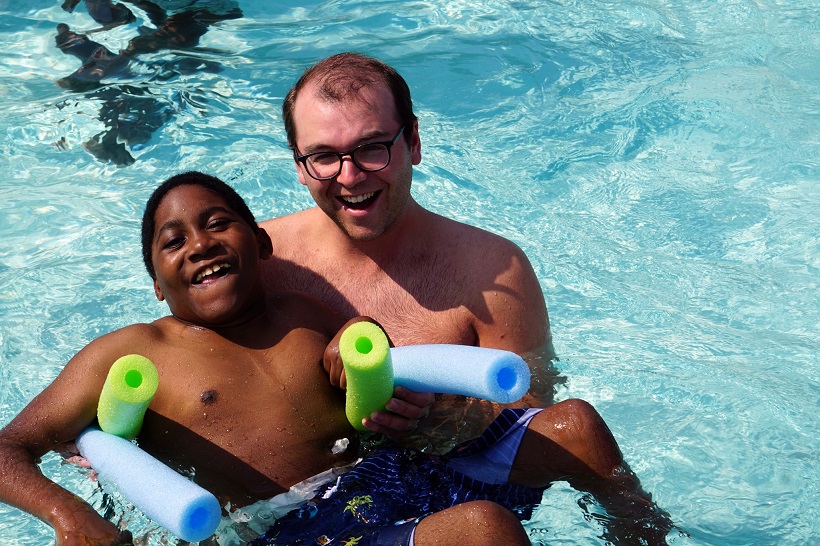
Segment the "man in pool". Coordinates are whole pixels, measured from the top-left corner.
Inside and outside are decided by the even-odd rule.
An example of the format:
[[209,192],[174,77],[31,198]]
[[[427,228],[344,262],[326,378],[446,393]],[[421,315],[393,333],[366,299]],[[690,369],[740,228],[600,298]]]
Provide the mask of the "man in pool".
[[[148,324],[135,324],[99,337],[73,357],[52,384],[36,397],[0,433],[0,499],[37,516],[54,527],[58,546],[129,544],[131,536],[97,514],[91,506],[39,473],[36,462],[43,454],[72,439],[94,422],[98,399],[110,364],[125,354],[139,353],[155,362],[161,379],[138,438],[142,448],[178,467],[195,469],[195,479],[222,500],[240,506],[287,491],[290,487],[322,472],[349,464],[358,456],[355,433],[345,417],[343,391],[334,385],[327,370],[338,365],[338,336],[344,321],[320,302],[298,293],[266,295],[261,265],[271,254],[271,239],[257,224],[243,200],[225,183],[201,173],[186,173],[167,180],[151,195],[143,219],[143,256],[158,299],[166,301],[172,314]],[[542,489],[555,478],[635,491],[636,482],[626,468],[609,430],[591,406],[580,401],[565,401],[544,410],[505,411],[486,436],[443,459],[390,448],[377,451],[339,479],[328,498],[315,501],[318,518],[306,524],[298,512],[279,520],[263,541],[291,544],[329,534],[340,539],[369,536],[373,544],[529,544],[525,531],[510,509],[527,510],[540,500]],[[374,487],[373,496],[394,500],[387,506],[376,506],[365,487]],[[334,449],[344,437],[352,444],[346,449]],[[395,503],[396,490],[405,503]],[[647,505],[644,495],[634,500]]]
[[[408,85],[396,70],[379,60],[357,53],[341,53],[322,60],[308,68],[286,95],[283,105],[283,118],[299,181],[307,187],[317,207],[261,223],[275,242],[274,257],[263,265],[269,288],[305,291],[348,318],[358,315],[372,316],[384,327],[396,345],[450,343],[506,349],[528,357],[533,371],[533,387],[523,403],[536,408],[552,404],[553,354],[547,308],[539,282],[525,254],[513,242],[483,230],[442,217],[420,206],[411,195],[412,168],[421,162],[421,140]],[[433,407],[434,418],[424,419],[430,399],[423,393],[401,392],[390,402],[403,413],[378,412],[364,422],[370,430],[400,436],[396,431],[411,431],[420,421],[440,442],[443,421],[451,423],[453,442],[465,441],[483,429],[498,409],[481,402],[471,402],[471,411],[465,414],[458,400],[440,399]],[[599,497],[615,512],[624,499],[602,493]],[[335,384],[345,385],[339,368],[330,373]]]
[[[307,70],[287,94],[283,106],[283,118],[299,181],[307,187],[317,206],[297,213],[265,221],[261,224],[275,241],[274,258],[264,264],[268,285],[275,289],[305,291],[348,318],[365,313],[379,321],[397,345],[445,343],[483,346],[513,351],[534,362],[534,384],[539,390],[526,403],[542,407],[553,401],[552,352],[548,314],[541,287],[525,254],[513,242],[478,228],[445,218],[421,207],[410,194],[413,166],[421,162],[421,141],[408,86],[399,73],[381,61],[356,53],[343,53],[326,58]],[[412,427],[416,424],[382,412],[366,423],[373,431],[385,431],[379,427]]]

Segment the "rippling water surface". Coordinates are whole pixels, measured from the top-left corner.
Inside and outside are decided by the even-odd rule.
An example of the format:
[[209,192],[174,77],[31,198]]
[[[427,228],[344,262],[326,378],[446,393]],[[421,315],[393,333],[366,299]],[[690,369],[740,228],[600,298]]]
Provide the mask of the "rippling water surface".
[[[55,84],[82,64],[54,46],[58,22],[80,32],[96,28],[82,4],[70,14],[57,1],[0,2],[0,229],[0,424],[5,424],[59,372],[65,361],[92,338],[127,324],[152,320],[166,311],[154,298],[139,257],[138,218],[153,187],[169,175],[188,169],[205,170],[232,182],[261,219],[309,207],[309,196],[295,178],[280,117],[281,98],[305,67],[326,55],[354,49],[382,58],[399,69],[411,85],[421,128],[424,155],[413,186],[417,199],[433,210],[505,235],[525,248],[539,276],[550,310],[560,371],[568,378],[557,396],[587,398],[601,411],[647,489],[689,535],[671,537],[674,544],[807,544],[817,533],[818,406],[820,175],[820,10],[805,1],[582,2],[533,0],[238,2],[243,16],[214,23],[195,50],[164,50],[139,56],[128,72],[105,80],[102,89],[65,89]],[[602,544],[600,526],[579,507],[585,500],[559,483],[548,491],[528,529],[536,544]],[[0,504],[0,545],[42,545],[53,541],[51,529],[16,510]],[[144,12],[132,6],[137,22],[89,35],[113,52],[125,48],[141,26],[152,27]],[[49,455],[43,469],[72,490],[102,503],[88,480]],[[158,545],[163,537],[134,512],[128,516]],[[116,113],[125,121],[112,137],[104,120]],[[225,11],[231,2],[199,2]]]

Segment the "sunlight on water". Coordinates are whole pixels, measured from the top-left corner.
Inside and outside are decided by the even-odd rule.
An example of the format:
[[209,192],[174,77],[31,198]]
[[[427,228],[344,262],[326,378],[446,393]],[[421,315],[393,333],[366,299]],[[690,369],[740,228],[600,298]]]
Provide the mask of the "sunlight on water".
[[[82,4],[69,14],[55,1],[0,2],[0,118],[6,134],[0,140],[0,316],[0,424],[5,424],[58,373],[68,358],[93,338],[129,323],[150,321],[166,312],[155,299],[140,259],[138,224],[145,200],[160,179],[191,168],[219,175],[237,188],[260,219],[304,209],[312,201],[295,177],[279,111],[284,94],[306,65],[343,49],[367,52],[394,64],[410,83],[421,129],[423,160],[416,173],[414,192],[419,202],[438,212],[504,235],[525,249],[541,281],[550,311],[561,377],[556,398],[586,398],[603,414],[645,487],[687,535],[669,536],[672,544],[807,544],[816,533],[818,425],[818,271],[820,119],[820,11],[809,3],[731,0],[714,2],[420,1],[408,3],[372,1],[239,2],[243,15],[212,24],[195,51],[167,49],[142,55],[101,88],[72,90],[55,85],[82,65],[54,45],[57,23],[82,33],[96,28]],[[602,544],[598,510],[564,483],[550,487],[527,528],[534,544]],[[113,501],[82,473],[49,454],[43,463],[45,473],[108,512],[122,514],[123,499]],[[0,546],[50,544],[54,535],[46,525],[0,504]],[[128,46],[141,25],[151,27],[144,12],[130,4],[138,21],[89,35],[114,53]],[[164,534],[133,509],[124,514],[150,545],[165,543]],[[121,126],[111,131],[110,116],[119,116]]]

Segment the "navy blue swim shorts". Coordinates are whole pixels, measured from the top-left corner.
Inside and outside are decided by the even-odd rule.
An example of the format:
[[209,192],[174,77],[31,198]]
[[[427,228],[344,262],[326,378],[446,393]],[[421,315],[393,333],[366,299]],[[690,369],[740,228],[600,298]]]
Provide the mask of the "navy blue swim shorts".
[[544,488],[535,489],[503,483],[488,483],[468,476],[448,465],[448,461],[458,461],[461,457],[471,458],[485,450],[492,449],[512,436],[516,452],[521,436],[504,433],[523,423],[525,429],[531,415],[525,410],[505,410],[481,437],[456,449],[448,455],[438,457],[410,450],[395,448],[382,448],[365,458],[352,470],[318,491],[314,499],[298,510],[293,511],[277,521],[265,534],[254,541],[253,545],[287,545],[356,544],[360,546],[411,546],[415,525],[425,516],[468,501],[489,500],[511,509],[522,520],[529,519],[533,508],[540,502]]

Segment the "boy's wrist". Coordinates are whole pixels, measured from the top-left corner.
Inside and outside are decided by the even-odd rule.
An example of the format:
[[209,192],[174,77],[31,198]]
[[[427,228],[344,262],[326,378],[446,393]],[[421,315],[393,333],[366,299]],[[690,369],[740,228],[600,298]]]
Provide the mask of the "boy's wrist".
[[47,523],[58,532],[73,529],[82,529],[86,520],[90,519],[103,519],[91,506],[78,496],[66,491],[65,498],[62,502],[55,502],[51,507],[47,515]]

